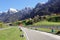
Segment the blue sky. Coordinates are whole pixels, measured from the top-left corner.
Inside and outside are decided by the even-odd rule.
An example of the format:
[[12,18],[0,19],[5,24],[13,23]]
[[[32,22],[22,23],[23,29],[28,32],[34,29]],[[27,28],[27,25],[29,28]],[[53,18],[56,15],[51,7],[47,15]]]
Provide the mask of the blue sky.
[[41,3],[47,2],[49,0],[0,0],[0,11],[4,11],[10,9],[8,8],[13,8],[21,10],[22,9],[26,7],[35,7],[36,4],[40,2]]

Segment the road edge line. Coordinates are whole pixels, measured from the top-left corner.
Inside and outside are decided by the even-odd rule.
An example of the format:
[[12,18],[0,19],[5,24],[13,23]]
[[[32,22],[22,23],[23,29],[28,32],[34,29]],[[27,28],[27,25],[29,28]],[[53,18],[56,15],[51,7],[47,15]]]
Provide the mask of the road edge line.
[[22,27],[20,27],[24,33],[24,36],[26,36],[26,39],[29,40],[29,39],[26,32],[24,31]]

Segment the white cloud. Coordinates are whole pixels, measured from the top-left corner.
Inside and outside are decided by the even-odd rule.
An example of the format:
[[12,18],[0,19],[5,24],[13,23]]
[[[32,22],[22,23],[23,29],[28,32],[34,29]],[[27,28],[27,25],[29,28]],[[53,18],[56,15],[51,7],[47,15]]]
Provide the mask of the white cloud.
[[47,2],[41,2],[41,4],[45,4]]
[[1,11],[0,11],[1,14],[3,12]]

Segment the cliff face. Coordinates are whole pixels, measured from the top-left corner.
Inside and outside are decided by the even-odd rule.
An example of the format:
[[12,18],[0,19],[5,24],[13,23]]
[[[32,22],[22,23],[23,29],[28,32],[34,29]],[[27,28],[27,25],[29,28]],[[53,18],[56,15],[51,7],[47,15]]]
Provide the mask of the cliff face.
[[56,13],[56,14],[60,13],[60,0],[48,0],[48,2],[44,4],[42,4],[38,3],[31,13],[31,17],[33,17],[37,15],[43,16],[41,15],[51,15],[52,13]]

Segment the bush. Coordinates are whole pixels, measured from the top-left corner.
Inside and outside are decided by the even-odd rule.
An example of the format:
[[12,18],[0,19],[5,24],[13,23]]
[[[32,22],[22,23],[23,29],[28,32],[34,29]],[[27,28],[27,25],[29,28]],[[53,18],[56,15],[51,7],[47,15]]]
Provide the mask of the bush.
[[59,31],[55,34],[59,35],[60,33],[60,31]]
[[60,22],[60,17],[52,17],[48,18],[48,21],[55,22]]
[[30,21],[26,22],[26,25],[32,25],[33,24],[32,20],[28,20]]
[[26,20],[23,20],[22,22],[25,26],[26,24]]

